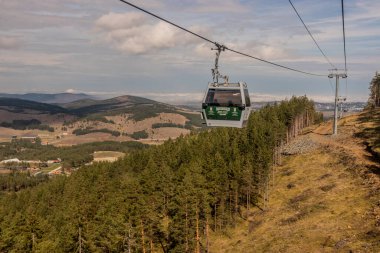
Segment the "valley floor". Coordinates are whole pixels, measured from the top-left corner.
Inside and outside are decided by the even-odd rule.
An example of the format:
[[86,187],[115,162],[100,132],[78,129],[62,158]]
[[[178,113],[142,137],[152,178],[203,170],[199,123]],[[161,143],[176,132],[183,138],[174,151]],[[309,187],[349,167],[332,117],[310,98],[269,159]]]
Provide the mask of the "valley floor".
[[[380,125],[380,110],[369,120],[364,113],[343,118],[340,122],[339,135],[335,137],[331,135],[331,121],[312,129],[300,136],[286,148],[286,153],[292,154],[283,159],[282,164],[274,169],[274,182],[272,178],[268,207],[264,210],[257,209],[251,210],[247,221],[223,234],[213,234],[210,245],[211,252],[380,252],[380,161],[368,149],[369,139],[380,139],[380,133],[376,130]],[[372,134],[363,138],[362,132],[370,129],[375,129]]]

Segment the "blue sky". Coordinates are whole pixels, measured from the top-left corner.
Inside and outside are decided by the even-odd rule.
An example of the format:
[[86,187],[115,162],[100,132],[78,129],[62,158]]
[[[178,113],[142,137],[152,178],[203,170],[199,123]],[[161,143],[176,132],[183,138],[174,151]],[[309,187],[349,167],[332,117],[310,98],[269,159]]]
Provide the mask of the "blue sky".
[[[39,92],[51,93],[62,92],[82,92],[107,97],[130,94],[148,97],[161,101],[180,104],[199,101],[208,82],[212,79],[210,70],[213,66],[215,52],[210,50],[212,45],[142,13],[116,0],[54,0],[44,1],[34,0],[24,1],[18,0],[6,1],[0,0],[0,92],[16,93]],[[178,0],[130,0],[137,4],[172,21],[234,49],[281,64],[309,72],[328,74],[329,65],[315,46],[291,7],[288,1],[270,0],[266,1],[244,0]],[[368,94],[368,84],[379,67],[380,55],[380,2],[371,0],[345,0],[348,67],[347,96],[349,101],[366,101]],[[259,101],[288,98],[294,95],[306,95],[318,101],[333,101],[332,87],[327,77],[312,77],[276,68],[266,64],[226,52],[220,57],[220,71],[230,76],[230,81],[247,81],[253,100]],[[339,68],[344,67],[340,1],[292,0],[296,7],[321,47],[332,62]],[[346,95],[346,86],[343,80],[340,93]]]

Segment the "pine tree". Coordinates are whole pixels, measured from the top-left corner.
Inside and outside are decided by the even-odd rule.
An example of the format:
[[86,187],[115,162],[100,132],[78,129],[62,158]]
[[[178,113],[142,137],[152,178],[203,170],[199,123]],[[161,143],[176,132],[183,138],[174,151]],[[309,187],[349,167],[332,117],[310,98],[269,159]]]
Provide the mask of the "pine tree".
[[369,86],[370,93],[368,101],[368,106],[371,107],[379,107],[380,105],[380,75],[377,71],[375,75],[373,78],[370,83],[370,88]]

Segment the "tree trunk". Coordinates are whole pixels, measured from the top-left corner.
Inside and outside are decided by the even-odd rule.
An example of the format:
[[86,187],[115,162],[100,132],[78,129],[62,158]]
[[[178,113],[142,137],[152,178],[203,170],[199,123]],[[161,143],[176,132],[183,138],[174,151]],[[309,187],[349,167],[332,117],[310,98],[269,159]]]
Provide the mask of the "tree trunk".
[[153,234],[151,226],[150,229],[150,239],[149,237],[150,243],[150,253],[154,252],[153,251],[153,239],[152,241]]
[[229,224],[232,224],[232,195],[230,189],[229,191],[229,205],[228,209],[229,213]]
[[128,238],[128,253],[131,253],[131,229],[129,229]]
[[249,214],[250,198],[250,191],[248,187],[246,194],[246,218],[248,219]]
[[279,155],[279,164],[281,167],[282,163],[282,152],[283,144],[284,146],[282,139],[281,141]]
[[234,205],[235,207],[234,210],[235,208],[234,213],[235,211],[234,215],[235,213],[235,217],[238,212],[238,191],[236,187],[235,192],[235,205]]
[[209,228],[208,215],[206,218],[206,253],[209,253]]
[[145,237],[143,223],[141,218],[140,221],[141,227],[141,231],[142,247],[142,252],[145,253],[146,253],[145,244]]
[[214,206],[214,230],[216,233],[217,229],[217,203],[215,203]]
[[196,209],[196,248],[195,253],[200,253],[200,249],[199,234],[199,221],[198,210],[198,206]]
[[188,235],[188,229],[189,231],[188,224],[188,206],[186,201],[185,210],[185,235],[186,233],[185,240],[185,252],[189,252],[189,248]]
[[79,239],[78,237],[79,243],[79,253],[82,253],[82,243],[81,232],[81,228],[79,228]]

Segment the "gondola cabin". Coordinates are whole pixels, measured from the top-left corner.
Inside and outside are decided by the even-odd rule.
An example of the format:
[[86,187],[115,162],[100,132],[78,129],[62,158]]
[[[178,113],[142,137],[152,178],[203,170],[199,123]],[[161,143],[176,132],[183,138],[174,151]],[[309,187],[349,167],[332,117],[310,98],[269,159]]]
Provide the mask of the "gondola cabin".
[[208,87],[203,100],[202,107],[202,117],[205,121],[206,125],[212,127],[234,127],[241,128],[245,126],[249,117],[251,104],[247,86],[243,81],[238,83],[209,83]]

